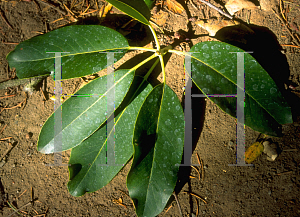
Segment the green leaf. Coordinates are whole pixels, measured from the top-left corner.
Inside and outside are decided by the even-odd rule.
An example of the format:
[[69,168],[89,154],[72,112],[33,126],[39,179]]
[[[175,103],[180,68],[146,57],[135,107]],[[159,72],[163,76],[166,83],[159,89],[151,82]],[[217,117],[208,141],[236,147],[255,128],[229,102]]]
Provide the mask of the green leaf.
[[127,178],[127,185],[130,195],[135,205],[137,216],[155,216],[162,212],[176,185],[177,177],[179,166],[175,164],[180,164],[182,156],[184,143],[184,118],[183,111],[178,98],[171,88],[164,84],[155,87],[146,99],[138,115],[134,132],[134,157],[131,169]]
[[[73,148],[79,144],[101,126],[111,114],[106,114],[107,108],[107,96],[112,91],[111,87],[107,92],[107,76],[103,76],[92,81],[76,92],[76,95],[95,95],[92,97],[71,97],[62,104],[62,131],[55,135],[54,130],[54,115],[57,114],[57,110],[51,115],[43,126],[40,133],[38,143],[38,151],[46,154],[54,152],[54,138],[61,134],[62,136],[62,151],[64,151]],[[115,72],[115,85],[113,86],[115,90],[115,109],[119,106],[128,90],[133,78],[134,71],[130,72],[127,70],[120,70]]]
[[146,25],[150,25],[149,20],[151,15],[148,7],[144,1],[142,0],[105,0],[110,3],[117,8],[130,16],[135,19]]
[[51,74],[50,73],[54,70],[55,54],[46,52],[70,52],[61,54],[62,75],[62,79],[66,79],[85,76],[99,71],[107,67],[107,56],[106,51],[121,52],[114,54],[115,59],[118,60],[125,54],[129,46],[127,40],[119,33],[109,28],[97,25],[75,25],[61,28],[25,41],[16,46],[15,50],[8,54],[7,59],[11,68],[16,68],[17,75],[19,79]]
[[156,0],[144,0],[144,1],[150,10],[153,8],[155,1]]
[[[245,84],[245,124],[255,130],[268,135],[275,136],[281,135],[281,124],[292,123],[292,117],[291,110],[275,83],[269,75],[249,53],[244,53],[244,60]],[[206,94],[237,94],[237,54],[232,52],[245,52],[234,46],[220,42],[203,42],[197,44],[191,48],[190,52],[199,52],[192,54],[192,79],[199,89]],[[236,97],[208,97],[224,111],[234,117],[236,117]]]
[[[69,192],[74,196],[81,196],[86,192],[93,192],[103,187],[122,169],[124,164],[126,164],[133,154],[133,148],[132,144],[134,125],[138,112],[140,109],[145,98],[152,89],[151,85],[146,82],[141,93],[119,114],[115,118],[115,165],[106,165],[106,125],[105,125],[99,129],[87,139],[83,141],[80,145],[72,149],[71,155],[69,163],[71,166],[69,167],[70,179],[68,186]],[[143,78],[136,76],[131,87],[131,88],[136,90],[138,86]],[[122,166],[115,166],[120,164]]]

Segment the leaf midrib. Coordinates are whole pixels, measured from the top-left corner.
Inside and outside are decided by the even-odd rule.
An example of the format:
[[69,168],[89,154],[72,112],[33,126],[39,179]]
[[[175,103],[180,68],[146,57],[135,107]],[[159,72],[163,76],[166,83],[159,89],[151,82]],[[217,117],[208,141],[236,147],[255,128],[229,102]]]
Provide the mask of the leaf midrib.
[[[106,92],[93,103],[79,115],[74,119],[58,133],[60,134],[61,132],[61,135],[64,131],[65,130],[75,121],[85,113],[86,113],[87,110],[91,109],[94,105],[95,104],[104,97],[106,96],[109,91],[113,88],[128,75],[133,71],[131,70],[130,70],[118,80],[114,83],[114,85],[109,88]],[[47,143],[48,144],[53,141],[54,141],[54,140],[57,135]],[[100,127],[105,121],[105,120],[99,125]],[[91,136],[99,127],[97,129],[90,134]],[[85,139],[89,137],[87,137],[83,139],[78,145]],[[75,145],[73,148],[76,147]]]
[[[116,48],[110,49],[99,50],[90,52],[86,52],[76,53],[66,55],[62,55],[61,58],[66,57],[79,55],[88,54],[100,52],[102,51],[117,50],[123,49],[126,50],[130,49],[130,47],[124,47],[120,48]],[[16,62],[20,63],[27,62],[33,62],[47,60],[55,59],[55,55],[54,57],[45,58],[41,59],[31,60],[13,61],[11,62]],[[59,50],[58,52],[60,52]],[[62,50],[61,52],[63,52]]]
[[[202,63],[213,70],[217,72],[217,73],[225,78],[233,84],[238,87],[242,89],[244,89],[240,87],[236,84],[230,79],[225,76],[217,70],[211,66],[207,64],[201,60],[200,60],[197,58],[193,56],[190,56],[193,58]],[[276,118],[271,114],[270,115],[269,111],[256,100],[255,99],[251,94],[247,92],[245,87],[245,95],[246,94],[251,98],[262,108],[272,117],[273,117],[273,119],[277,122],[278,122]],[[201,90],[202,90],[195,81],[194,84]]]

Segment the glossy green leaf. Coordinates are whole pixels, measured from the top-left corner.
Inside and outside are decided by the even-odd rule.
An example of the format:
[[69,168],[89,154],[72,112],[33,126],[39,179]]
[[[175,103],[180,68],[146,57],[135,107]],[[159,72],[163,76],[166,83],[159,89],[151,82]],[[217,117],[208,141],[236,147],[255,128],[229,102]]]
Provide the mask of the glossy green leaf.
[[146,25],[150,25],[149,20],[151,15],[148,7],[144,1],[142,0],[105,0],[110,3],[115,7],[127,14],[133,18],[137,20]]
[[144,1],[150,10],[152,9],[155,3],[155,0],[144,0]]
[[[135,120],[145,98],[152,89],[151,85],[146,82],[141,93],[119,114],[115,118],[115,165],[107,165],[106,156],[106,125],[105,125],[99,129],[87,139],[83,141],[80,145],[72,149],[71,155],[69,163],[71,166],[69,167],[70,179],[68,186],[69,192],[74,196],[80,196],[87,192],[93,192],[103,187],[110,182],[113,177],[119,172],[132,156],[133,152],[132,140]],[[136,90],[142,79],[141,77],[135,77],[131,88]]]
[[11,68],[16,68],[17,76],[21,79],[50,74],[54,70],[55,54],[46,52],[69,52],[67,53],[61,53],[62,79],[66,79],[85,76],[99,71],[107,67],[107,56],[106,51],[117,52],[121,52],[113,54],[117,62],[126,52],[129,46],[127,40],[119,33],[107,27],[96,25],[75,25],[61,28],[39,36],[32,38],[21,43],[16,46],[15,50],[8,54],[7,59]]
[[182,157],[184,142],[184,114],[178,98],[171,88],[164,83],[155,87],[146,99],[139,113],[134,131],[134,157],[131,169],[127,178],[127,185],[130,195],[135,205],[137,216],[155,216],[162,212],[175,187],[177,179],[177,174]]
[[[245,124],[255,130],[268,135],[277,136],[281,135],[281,124],[292,123],[292,117],[291,110],[272,78],[268,74],[250,54],[244,53],[244,60],[245,84],[245,106],[244,110],[245,120]],[[199,89],[206,94],[237,94],[237,54],[232,52],[245,52],[234,46],[220,42],[203,42],[197,44],[191,48],[190,52],[198,52],[192,54],[192,79]],[[236,118],[236,106],[237,102],[235,97],[209,97],[209,99],[216,103],[222,110]],[[242,89],[243,87],[238,87]]]
[[114,87],[115,95],[115,109],[119,106],[128,90],[133,78],[134,71],[130,72],[128,70],[120,70],[115,72],[115,85],[107,91],[107,76],[100,77],[92,81],[76,92],[76,95],[94,95],[91,97],[71,97],[62,104],[62,131],[55,135],[54,130],[54,115],[57,114],[57,110],[51,115],[43,126],[40,133],[38,143],[38,151],[46,154],[54,152],[54,140],[60,133],[62,136],[62,151],[64,151],[73,148],[79,144],[90,135],[99,128],[99,126],[112,114],[107,114],[107,96],[112,90]]

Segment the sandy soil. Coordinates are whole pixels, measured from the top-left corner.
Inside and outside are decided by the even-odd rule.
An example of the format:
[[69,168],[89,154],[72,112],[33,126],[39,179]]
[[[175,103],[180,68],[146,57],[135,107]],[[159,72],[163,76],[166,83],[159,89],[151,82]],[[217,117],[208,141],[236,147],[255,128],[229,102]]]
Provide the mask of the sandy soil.
[[[299,111],[295,105],[299,104],[300,66],[300,49],[295,47],[282,46],[288,68],[287,84],[296,88],[292,99],[294,119],[294,123],[283,126],[284,137],[270,139],[278,144],[280,151],[279,157],[273,162],[268,161],[265,155],[261,155],[254,163],[254,166],[241,167],[227,166],[236,162],[235,147],[231,144],[236,138],[236,121],[221,110],[209,100],[193,99],[193,123],[195,140],[197,144],[192,157],[193,162],[197,163],[196,152],[204,162],[204,179],[190,178],[189,175],[199,177],[194,169],[184,168],[189,173],[183,177],[189,180],[177,196],[184,216],[190,216],[197,213],[202,216],[300,216],[300,203],[299,199],[300,175],[299,165],[300,131]],[[82,216],[134,216],[134,209],[126,188],[126,178],[131,162],[105,187],[95,192],[76,198],[69,194],[66,186],[68,179],[68,167],[50,167],[44,165],[53,162],[53,155],[43,155],[36,150],[37,139],[42,126],[53,111],[54,103],[49,98],[53,93],[53,81],[49,77],[44,84],[46,101],[41,90],[25,95],[23,91],[23,85],[0,90],[0,96],[11,95],[17,96],[0,99],[1,123],[0,130],[4,128],[0,138],[12,137],[8,140],[0,141],[0,157],[12,143],[13,147],[7,154],[1,164],[0,171],[0,216],[17,216],[5,201],[18,208],[23,216]],[[16,44],[30,38],[47,32],[69,23],[68,19],[55,9],[33,0],[1,1],[0,8],[3,16],[0,20],[0,82],[15,77],[14,71],[7,66],[6,55],[15,48]],[[222,17],[219,13],[194,0],[197,9],[189,2],[180,1],[185,6],[185,10],[180,16],[164,8],[160,11],[167,20],[161,27],[167,35],[158,35],[161,43],[165,45],[175,40],[174,35],[175,31],[182,31],[190,41],[180,43],[175,49],[189,50],[192,45],[200,41],[217,40],[208,36],[207,32],[193,23],[188,22],[188,18],[195,16],[199,19],[214,17]],[[246,49],[257,49],[259,53],[275,47],[266,43],[267,37],[273,34],[278,45],[293,44],[293,40],[273,12],[244,9],[235,16],[246,22],[248,18],[253,29],[264,32],[255,42],[256,47],[251,47]],[[182,101],[184,82],[183,58],[172,53],[166,66],[167,74],[167,82]],[[284,1],[284,8],[288,9],[287,16],[288,23],[296,27],[292,31],[300,37],[300,1]],[[90,12],[103,5],[102,1],[74,1],[78,6],[71,9],[77,15],[90,4]],[[113,9],[106,19],[105,24],[123,25],[128,19],[119,18],[115,21],[118,10]],[[63,82],[63,93],[73,93],[81,79],[74,79]],[[256,141],[259,133],[246,127],[246,148]],[[176,202],[172,201],[170,210],[162,212],[159,216],[180,216]],[[97,12],[85,16],[81,23],[98,23]],[[135,56],[137,52],[129,52],[120,62],[121,64]],[[282,73],[281,68],[270,68],[270,73],[276,76]],[[239,41],[231,35],[218,39],[233,42]],[[63,154],[63,163],[67,163],[71,152],[66,150]],[[205,199],[206,203],[186,193],[183,191],[188,191],[198,195]],[[137,35],[132,34],[130,40],[130,44],[136,44]],[[55,7],[66,11],[57,1],[51,1]],[[209,1],[220,7],[227,1]],[[26,97],[26,102],[20,107],[8,109],[22,102]],[[124,206],[114,203],[122,196]],[[271,51],[264,56],[272,60],[273,53]],[[141,42],[143,46],[152,42],[146,39]],[[65,4],[70,7],[72,0],[64,0]],[[53,22],[62,17],[66,19]],[[29,203],[32,199],[36,199],[34,203]],[[273,60],[273,65],[277,67]]]

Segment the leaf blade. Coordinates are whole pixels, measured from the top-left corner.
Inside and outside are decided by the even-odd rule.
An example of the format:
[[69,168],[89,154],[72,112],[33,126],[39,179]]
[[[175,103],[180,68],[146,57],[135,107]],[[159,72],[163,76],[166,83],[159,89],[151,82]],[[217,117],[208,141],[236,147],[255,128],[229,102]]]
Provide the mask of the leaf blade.
[[54,146],[54,139],[62,134],[62,142],[61,146],[63,151],[67,150],[76,146],[79,144],[90,135],[99,128],[99,127],[110,115],[105,113],[107,102],[106,97],[114,88],[115,94],[115,109],[119,106],[128,90],[133,78],[134,71],[124,70],[119,70],[115,72],[115,84],[110,89],[106,90],[107,76],[100,77],[87,84],[75,93],[78,95],[94,95],[94,97],[71,97],[62,104],[62,129],[56,136],[54,129],[54,114],[59,111],[57,110],[48,118],[41,130],[38,142],[38,151],[45,153],[52,153],[55,151]]
[[[245,124],[253,129],[266,134],[276,136],[281,135],[280,124],[292,123],[291,109],[279,91],[275,83],[263,68],[257,62],[251,55],[245,53],[244,59],[245,77]],[[244,52],[244,51],[231,45],[219,42],[204,42],[195,45],[189,52],[199,52],[192,55],[192,78],[196,85],[206,94],[236,94],[237,84],[237,75],[236,71],[237,61],[237,55],[229,52]],[[234,117],[236,117],[235,113],[236,109],[236,100],[229,97],[224,98],[210,97],[208,98],[216,103],[222,110]]]
[[[176,185],[178,168],[177,164],[180,164],[183,150],[184,136],[184,119],[183,112],[176,94],[166,85],[162,84],[155,87],[144,102],[137,119],[134,138],[134,146],[135,152],[132,166],[127,178],[127,186],[131,197],[136,207],[136,212],[138,216],[155,216],[162,212]],[[176,111],[171,112],[172,107],[176,107]]]
[[144,1],[138,0],[105,0],[120,10],[137,20],[146,25],[150,25],[149,21],[150,17],[150,13],[149,9],[147,5]]
[[127,40],[119,33],[109,28],[103,26],[89,25],[75,25],[61,28],[39,36],[32,38],[21,43],[16,46],[15,50],[11,52],[7,55],[7,59],[11,68],[16,68],[17,76],[21,79],[50,74],[54,68],[55,53],[46,53],[49,52],[69,52],[61,54],[62,75],[62,79],[66,79],[80,77],[97,72],[107,67],[107,55],[104,51],[114,50],[116,51],[120,50],[122,53],[115,53],[114,55],[117,61],[124,55],[129,46]]
[[[69,164],[73,165],[69,168],[70,176],[70,180],[68,183],[68,191],[74,196],[81,196],[86,192],[93,192],[105,186],[124,166],[110,166],[106,165],[106,153],[105,148],[106,130],[105,126],[98,130],[78,146],[72,149]],[[145,83],[143,90],[116,118],[115,129],[115,160],[117,165],[122,164],[126,164],[133,154],[133,148],[132,143],[133,131],[135,119],[142,104],[144,99],[152,89],[151,84]],[[141,82],[142,78],[136,77],[133,82],[133,86]]]

